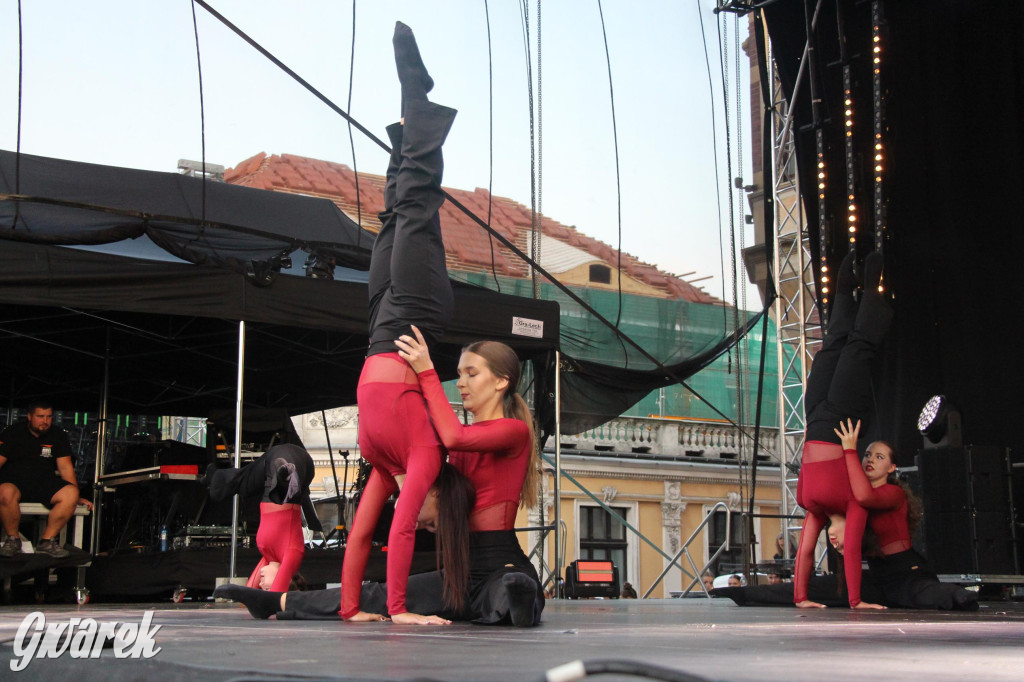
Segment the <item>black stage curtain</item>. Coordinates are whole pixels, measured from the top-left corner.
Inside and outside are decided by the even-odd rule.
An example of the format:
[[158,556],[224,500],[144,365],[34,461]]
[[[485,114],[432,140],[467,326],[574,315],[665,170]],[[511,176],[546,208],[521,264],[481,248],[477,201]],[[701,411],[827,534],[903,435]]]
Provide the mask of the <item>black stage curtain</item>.
[[[216,578],[226,576],[230,553],[230,548],[212,548],[208,549],[187,549],[153,553],[129,553],[94,557],[86,575],[86,584],[93,596],[100,599],[117,597],[162,595],[169,597],[176,588],[183,587],[197,593],[212,593]],[[344,550],[313,550],[307,549],[299,571],[311,588],[340,582]],[[385,581],[387,553],[374,548],[367,563],[366,580]],[[236,554],[237,576],[248,578],[260,559],[259,550],[239,548]],[[415,552],[413,559],[412,574],[436,570],[436,555],[432,552]]]
[[[894,296],[895,320],[878,367],[875,385],[878,418],[870,436],[890,438],[907,457],[922,447],[915,426],[917,413],[931,394],[944,393],[961,408],[965,443],[1013,447],[1018,461],[1024,451],[1024,433],[1016,423],[1016,382],[1024,375],[1024,363],[1008,332],[1024,294],[1019,261],[1022,248],[1021,188],[1024,184],[1024,4],[1013,0],[981,3],[959,0],[939,0],[926,3],[886,2],[882,73],[886,96],[886,181],[888,227],[884,244],[887,286]],[[843,194],[842,87],[834,2],[825,2],[818,27],[819,74],[826,105],[832,215],[827,224],[830,262],[835,264],[846,249]],[[871,160],[870,2],[841,2],[848,48],[855,62],[855,111],[859,134],[857,187],[863,224],[870,224]],[[787,91],[791,92],[804,40],[803,1],[778,1],[764,11]],[[815,151],[806,81],[800,87],[796,111],[798,158],[814,248],[819,229],[814,192]],[[873,232],[861,230],[859,251],[872,249]]]

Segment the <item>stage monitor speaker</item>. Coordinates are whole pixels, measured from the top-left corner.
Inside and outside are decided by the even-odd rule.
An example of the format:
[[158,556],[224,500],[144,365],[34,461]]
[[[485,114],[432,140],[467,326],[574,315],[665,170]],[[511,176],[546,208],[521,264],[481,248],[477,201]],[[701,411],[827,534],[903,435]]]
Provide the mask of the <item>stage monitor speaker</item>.
[[565,597],[570,598],[588,598],[597,597],[616,598],[620,597],[618,568],[611,561],[597,560],[575,560],[566,569],[566,577],[564,587]]
[[973,511],[1007,511],[1011,509],[1008,451],[994,447],[971,446],[966,448],[939,448],[918,452],[917,463],[920,476],[924,510],[925,514]]
[[920,451],[917,461],[924,515],[925,552],[932,569],[939,574],[1016,574],[1015,547],[1012,530],[1013,514],[1009,475],[1009,451],[1000,448],[971,446],[966,448],[940,448]]
[[937,574],[967,574],[1012,575],[1017,573],[1014,557],[1014,545],[1010,530],[1010,520],[1007,512],[982,512],[975,514],[967,512],[941,512],[925,516],[926,553],[929,565]]

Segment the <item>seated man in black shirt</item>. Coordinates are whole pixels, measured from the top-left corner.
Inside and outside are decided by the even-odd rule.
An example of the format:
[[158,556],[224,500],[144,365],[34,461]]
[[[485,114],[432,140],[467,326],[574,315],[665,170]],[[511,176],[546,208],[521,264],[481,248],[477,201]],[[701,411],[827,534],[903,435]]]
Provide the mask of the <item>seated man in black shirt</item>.
[[22,552],[19,528],[21,517],[19,502],[38,502],[51,508],[45,530],[35,548],[36,552],[59,558],[67,557],[70,553],[57,542],[56,537],[71,517],[80,498],[72,461],[72,453],[67,435],[61,428],[52,426],[53,414],[52,406],[44,402],[29,404],[27,420],[10,426],[0,434],[0,519],[5,535],[0,550],[0,557],[11,557]]

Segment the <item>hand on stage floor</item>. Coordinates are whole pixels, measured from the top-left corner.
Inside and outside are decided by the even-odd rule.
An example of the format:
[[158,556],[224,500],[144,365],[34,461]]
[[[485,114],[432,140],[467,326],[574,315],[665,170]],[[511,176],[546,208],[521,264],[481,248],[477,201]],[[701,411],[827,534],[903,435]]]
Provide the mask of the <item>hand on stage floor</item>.
[[826,605],[815,602],[809,600],[805,600],[794,604],[798,608],[827,608]]
[[351,622],[384,622],[390,619],[381,614],[370,613],[359,611],[354,615],[344,620]]
[[406,360],[417,374],[433,368],[433,364],[430,358],[428,348],[422,333],[416,326],[411,325],[415,338],[406,335],[402,336],[394,342],[398,349],[399,355]]
[[432,625],[450,625],[452,621],[433,615],[429,616],[425,616],[409,612],[392,615],[392,621],[397,624]]

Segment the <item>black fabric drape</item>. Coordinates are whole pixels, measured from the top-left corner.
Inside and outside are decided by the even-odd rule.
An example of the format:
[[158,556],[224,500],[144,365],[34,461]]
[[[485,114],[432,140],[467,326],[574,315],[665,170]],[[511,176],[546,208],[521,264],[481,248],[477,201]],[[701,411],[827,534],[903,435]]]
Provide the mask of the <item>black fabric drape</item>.
[[[245,403],[250,407],[275,407],[296,414],[355,403],[355,388],[367,346],[367,295],[365,282],[280,276],[268,287],[256,286],[248,277],[216,267],[135,259],[68,248],[0,240],[0,386],[14,389],[10,399],[15,405],[43,394],[65,409],[87,411],[97,407],[104,362],[109,342],[111,383],[109,410],[131,414],[207,414],[216,408],[234,408],[239,320],[247,320]],[[504,295],[455,283],[456,314],[434,358],[443,377],[452,377],[462,345],[481,338],[494,338],[511,344],[524,359],[540,359],[558,343],[558,304]],[[538,337],[516,334],[515,318],[538,320],[543,331]],[[545,403],[542,421],[552,421],[552,405]]]
[[[927,3],[883,2],[887,24],[882,45],[882,72],[886,101],[886,182],[888,229],[885,241],[886,285],[894,296],[895,318],[876,370],[875,389],[878,429],[867,437],[882,436],[895,441],[898,449],[911,454],[922,446],[915,427],[917,413],[931,394],[944,393],[962,409],[964,442],[1012,447],[1016,453],[1024,452],[1024,436],[1016,425],[1016,382],[1024,373],[1024,361],[1006,342],[1016,306],[1024,297],[1019,265],[1024,224],[1019,199],[1024,173],[1024,4],[1010,0],[987,3],[946,0]],[[848,44],[855,61],[855,103],[860,167],[858,178],[862,226],[870,227],[870,135],[870,3],[844,2]],[[824,75],[823,94],[829,102],[830,200],[837,217],[842,218],[846,203],[834,195],[843,182],[841,137],[841,77],[837,57],[834,3],[827,3],[818,31]],[[802,0],[783,0],[764,9],[785,89],[791,92],[803,41]],[[809,135],[808,89],[804,83],[795,110],[799,163],[806,204],[813,205],[814,140]],[[829,234],[831,263],[847,246],[844,234]],[[873,234],[865,229],[858,235],[862,250],[872,248]],[[817,216],[810,210],[811,245],[817,248]],[[845,230],[844,220],[831,221]]]

